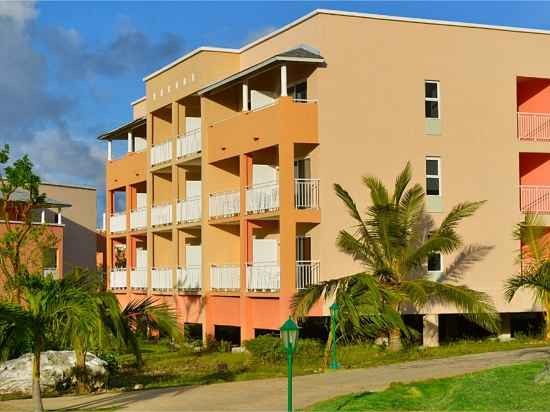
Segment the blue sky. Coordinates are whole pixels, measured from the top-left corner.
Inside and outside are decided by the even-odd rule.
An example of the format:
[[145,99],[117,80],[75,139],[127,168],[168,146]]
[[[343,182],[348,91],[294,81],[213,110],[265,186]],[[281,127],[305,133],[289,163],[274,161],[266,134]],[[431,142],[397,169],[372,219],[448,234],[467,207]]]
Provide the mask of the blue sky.
[[43,179],[54,182],[92,185],[98,187],[98,215],[103,211],[104,195],[104,159],[107,148],[95,140],[98,134],[130,119],[129,102],[144,95],[143,76],[199,46],[239,47],[317,8],[336,9],[402,16],[550,29],[550,2],[310,2],[44,2],[34,3],[0,2],[0,66],[3,72],[0,81],[0,94],[3,98],[0,113],[0,143],[10,143],[14,157],[26,153],[30,155]]

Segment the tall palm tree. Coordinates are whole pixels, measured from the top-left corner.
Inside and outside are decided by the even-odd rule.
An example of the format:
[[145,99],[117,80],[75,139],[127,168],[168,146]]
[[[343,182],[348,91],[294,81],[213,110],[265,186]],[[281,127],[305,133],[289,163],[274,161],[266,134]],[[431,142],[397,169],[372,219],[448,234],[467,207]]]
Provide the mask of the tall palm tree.
[[[338,184],[334,186],[337,195],[344,203],[355,224],[352,231],[340,230],[336,243],[340,250],[349,255],[363,266],[363,272],[315,285],[294,295],[293,310],[297,317],[305,316],[315,302],[323,296],[327,299],[334,299],[345,308],[340,317],[354,315],[355,319],[346,322],[357,335],[364,325],[356,319],[368,320],[370,327],[368,333],[382,332],[389,334],[389,348],[398,351],[401,347],[401,333],[406,330],[395,315],[411,308],[421,311],[437,304],[447,304],[453,306],[470,320],[491,331],[498,330],[498,315],[488,295],[459,283],[464,272],[488,253],[490,247],[478,245],[463,246],[463,242],[456,230],[459,223],[476,212],[483,202],[464,202],[456,205],[437,227],[425,211],[425,196],[423,188],[418,184],[409,187],[412,177],[411,167],[409,162],[396,179],[392,195],[381,181],[373,176],[364,176],[363,181],[370,193],[371,204],[363,217],[351,195]],[[434,254],[439,253],[444,255],[458,252],[457,256],[435,281],[427,270],[427,261]],[[365,300],[369,301],[368,305],[363,305]]]
[[542,306],[544,314],[545,324],[545,331],[544,336],[545,340],[550,340],[550,237],[543,222],[541,220],[539,216],[532,214],[526,214],[524,220],[516,225],[513,233],[516,240],[520,241],[520,249],[517,260],[521,267],[519,273],[513,276],[506,281],[504,295],[509,303],[520,289],[524,289],[532,291],[536,302]]
[[75,287],[75,283],[56,280],[51,277],[44,277],[40,275],[27,275],[18,277],[18,286],[21,292],[22,304],[18,304],[0,300],[0,320],[9,323],[14,330],[13,337],[29,336],[32,342],[33,355],[32,374],[32,394],[34,411],[43,411],[40,382],[40,368],[41,352],[45,349],[47,332],[54,330],[63,336],[67,336],[70,332],[69,327],[78,320],[91,322],[94,316],[95,308],[91,305],[86,292],[83,288]]

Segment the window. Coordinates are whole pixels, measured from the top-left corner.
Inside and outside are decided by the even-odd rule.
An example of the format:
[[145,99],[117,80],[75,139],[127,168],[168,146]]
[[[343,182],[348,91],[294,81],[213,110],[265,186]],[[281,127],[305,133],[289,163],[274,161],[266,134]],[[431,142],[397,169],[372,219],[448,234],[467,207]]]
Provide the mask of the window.
[[427,267],[429,273],[441,273],[442,271],[442,256],[439,252],[431,254],[428,258],[428,262]]
[[426,194],[430,196],[441,196],[441,177],[440,162],[440,158],[436,157],[426,157]]
[[439,106],[440,100],[440,85],[439,81],[425,81],[425,118],[440,119],[440,110]]
[[304,82],[297,83],[288,87],[287,90],[287,95],[291,97],[296,100],[307,100],[307,81],[302,81]]
[[57,267],[57,249],[55,248],[45,248],[42,253],[43,267],[45,269],[56,269]]

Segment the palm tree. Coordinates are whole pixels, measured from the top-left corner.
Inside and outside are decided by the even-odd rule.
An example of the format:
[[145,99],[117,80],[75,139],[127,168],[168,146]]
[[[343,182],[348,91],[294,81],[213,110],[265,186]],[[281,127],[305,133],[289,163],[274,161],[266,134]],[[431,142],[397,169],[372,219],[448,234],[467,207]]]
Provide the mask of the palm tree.
[[[456,230],[459,223],[476,212],[483,202],[464,202],[456,205],[437,227],[424,210],[425,196],[423,189],[418,183],[409,188],[412,177],[411,167],[409,162],[396,179],[393,194],[389,193],[381,181],[373,176],[364,176],[363,181],[370,193],[371,203],[363,217],[351,195],[338,184],[334,186],[337,195],[344,203],[355,224],[353,231],[341,230],[337,238],[337,245],[341,251],[349,255],[363,266],[363,272],[319,284],[297,293],[293,300],[293,311],[296,317],[304,317],[315,302],[321,298],[334,299],[345,309],[339,319],[350,317],[345,322],[355,335],[363,333],[383,333],[389,335],[389,350],[399,350],[401,346],[401,335],[406,329],[396,316],[406,309],[424,310],[435,304],[451,304],[470,320],[491,331],[498,330],[498,315],[488,295],[459,283],[465,271],[486,255],[491,248],[479,245],[463,246],[463,242]],[[427,261],[433,255],[439,253],[444,255],[458,252],[456,258],[434,281],[427,270]],[[363,330],[366,320],[371,327]]]
[[75,287],[75,283],[56,280],[51,277],[44,277],[40,275],[27,275],[18,277],[18,286],[21,292],[22,304],[11,303],[6,301],[0,301],[0,319],[10,324],[13,329],[13,337],[29,336],[32,342],[33,355],[32,376],[32,394],[34,411],[43,411],[40,383],[40,366],[41,352],[46,348],[46,336],[49,331],[54,330],[63,336],[69,336],[69,326],[79,320],[83,322],[92,322],[94,309],[86,295],[84,288]]
[[534,294],[535,301],[542,306],[544,314],[545,324],[545,332],[544,336],[545,340],[550,340],[550,239],[547,235],[547,231],[541,219],[536,215],[530,214],[526,214],[524,220],[516,225],[513,233],[515,239],[520,241],[521,247],[518,256],[518,262],[521,266],[520,272],[509,279],[505,284],[505,298],[509,303],[513,299],[517,292],[521,289],[531,290]]

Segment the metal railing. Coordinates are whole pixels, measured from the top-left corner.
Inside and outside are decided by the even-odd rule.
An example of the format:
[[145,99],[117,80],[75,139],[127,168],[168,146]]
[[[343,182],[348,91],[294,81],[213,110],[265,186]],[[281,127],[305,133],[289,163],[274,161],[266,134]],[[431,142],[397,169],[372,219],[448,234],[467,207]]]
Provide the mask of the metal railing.
[[152,287],[153,291],[162,292],[171,292],[173,289],[173,284],[172,280],[173,270],[169,268],[153,268],[151,272],[152,278]]
[[240,265],[211,265],[210,270],[210,287],[212,290],[225,291],[235,291],[240,289]]
[[145,290],[148,288],[147,281],[147,268],[133,268],[130,273],[130,286],[132,290]]
[[209,218],[218,218],[229,217],[237,215],[240,213],[240,194],[238,190],[225,192],[212,194],[209,195]]
[[319,188],[320,184],[319,179],[301,179],[295,179],[295,207],[299,209],[311,208],[318,209],[319,207]]
[[277,292],[280,288],[280,266],[275,262],[271,263],[267,263],[247,264],[247,291],[264,292]]
[[185,268],[177,268],[177,286],[178,291],[200,291],[202,283],[201,278],[202,278],[201,273],[201,266],[189,266]]
[[267,183],[258,184],[246,189],[246,209],[247,213],[260,213],[273,211],[279,209],[279,187],[278,182],[265,182]]
[[145,207],[141,207],[143,208],[138,208],[131,211],[130,214],[130,226],[131,230],[134,230],[146,228],[147,224],[147,208]]
[[550,186],[540,186],[520,185],[520,210],[523,212],[529,212],[546,214],[550,214]]
[[178,223],[187,223],[199,221],[201,220],[201,215],[202,199],[200,195],[195,197],[191,197],[184,201],[178,201],[176,208],[176,219]]
[[550,113],[540,113],[518,112],[517,117],[518,138],[521,140],[536,141],[550,141]]
[[161,204],[153,207],[151,211],[151,224],[154,226],[164,225],[168,225],[172,223],[172,204]]
[[127,288],[127,268],[117,268],[110,271],[110,288],[113,290],[122,290]]
[[191,130],[185,133],[177,139],[177,156],[178,158],[191,155],[200,153],[202,151],[202,147],[201,128],[196,128],[198,129]]
[[298,290],[305,289],[320,282],[320,262],[316,260],[310,261],[296,261],[296,287]]
[[113,213],[110,217],[110,223],[109,227],[111,233],[117,233],[126,231],[127,220],[127,216],[126,212],[119,212],[117,213]]
[[154,166],[166,162],[170,161],[172,158],[172,141],[167,141],[167,142],[155,145],[151,149],[151,165]]

